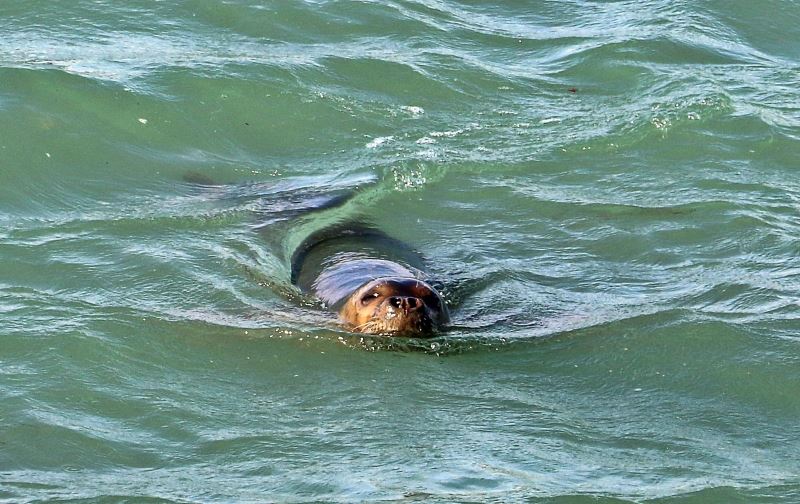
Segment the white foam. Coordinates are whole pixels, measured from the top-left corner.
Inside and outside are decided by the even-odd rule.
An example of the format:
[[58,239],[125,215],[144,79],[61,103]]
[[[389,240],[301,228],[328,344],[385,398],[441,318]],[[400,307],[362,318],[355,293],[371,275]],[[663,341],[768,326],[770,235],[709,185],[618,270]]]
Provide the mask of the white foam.
[[394,136],[387,136],[385,137],[377,137],[372,140],[366,144],[366,148],[373,149],[378,147],[385,143],[390,141],[394,139]]
[[405,112],[406,112],[415,117],[418,117],[424,114],[425,114],[425,110],[421,107],[415,106],[404,106],[400,107],[400,109]]

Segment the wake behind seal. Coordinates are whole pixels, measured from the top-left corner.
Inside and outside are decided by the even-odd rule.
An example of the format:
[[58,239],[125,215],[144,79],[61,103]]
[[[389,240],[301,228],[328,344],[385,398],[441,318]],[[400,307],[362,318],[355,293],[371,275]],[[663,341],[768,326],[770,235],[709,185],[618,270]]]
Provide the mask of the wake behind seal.
[[303,291],[314,295],[339,316],[339,320],[351,331],[369,334],[382,334],[415,337],[432,337],[449,322],[449,313],[441,295],[428,280],[421,257],[405,244],[375,229],[359,225],[344,225],[325,229],[310,236],[297,248],[292,258],[292,282]]
[[[404,243],[387,235],[379,230],[341,217],[373,197],[373,192],[366,190],[355,192],[350,189],[353,181],[333,182],[323,188],[318,186],[307,187],[305,181],[292,179],[281,182],[244,184],[219,184],[202,174],[186,173],[183,178],[193,189],[217,199],[257,202],[253,207],[258,221],[252,228],[275,245],[274,236],[283,234],[285,224],[294,227],[296,232],[284,239],[284,251],[290,257],[291,283],[307,294],[313,295],[339,316],[339,320],[350,330],[361,333],[427,337],[433,336],[449,322],[448,309],[440,293],[431,285],[421,256]],[[306,233],[303,225],[296,225],[301,216],[313,216],[312,225],[318,230]],[[294,246],[294,236],[299,238],[299,244]]]

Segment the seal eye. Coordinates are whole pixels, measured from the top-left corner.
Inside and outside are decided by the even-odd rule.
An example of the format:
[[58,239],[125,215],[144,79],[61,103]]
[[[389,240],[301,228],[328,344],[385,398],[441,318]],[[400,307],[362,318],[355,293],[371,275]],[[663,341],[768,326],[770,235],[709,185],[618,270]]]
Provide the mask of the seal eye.
[[361,303],[366,304],[378,297],[379,297],[379,293],[377,292],[369,292],[361,298]]

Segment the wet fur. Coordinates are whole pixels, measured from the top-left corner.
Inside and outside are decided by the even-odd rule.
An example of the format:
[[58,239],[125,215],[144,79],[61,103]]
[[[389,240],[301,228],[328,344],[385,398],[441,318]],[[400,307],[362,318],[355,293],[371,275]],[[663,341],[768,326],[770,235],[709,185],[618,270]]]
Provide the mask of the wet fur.
[[[292,268],[292,281],[302,290],[316,296],[330,309],[338,313],[340,321],[353,332],[369,334],[385,334],[415,336],[432,336],[450,320],[444,300],[426,280],[422,258],[405,244],[377,230],[361,226],[346,226],[324,230],[306,240],[293,255]],[[370,289],[381,302],[365,300],[364,296]],[[391,305],[398,302],[413,303],[411,308]]]

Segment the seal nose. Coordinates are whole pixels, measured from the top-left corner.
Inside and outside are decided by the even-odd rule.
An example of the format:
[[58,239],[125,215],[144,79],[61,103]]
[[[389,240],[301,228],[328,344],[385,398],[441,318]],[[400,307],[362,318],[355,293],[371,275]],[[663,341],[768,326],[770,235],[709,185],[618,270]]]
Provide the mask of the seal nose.
[[416,310],[420,308],[423,302],[418,298],[409,296],[408,297],[402,296],[394,296],[389,299],[392,306],[402,309],[404,312],[408,313]]

